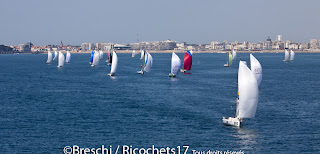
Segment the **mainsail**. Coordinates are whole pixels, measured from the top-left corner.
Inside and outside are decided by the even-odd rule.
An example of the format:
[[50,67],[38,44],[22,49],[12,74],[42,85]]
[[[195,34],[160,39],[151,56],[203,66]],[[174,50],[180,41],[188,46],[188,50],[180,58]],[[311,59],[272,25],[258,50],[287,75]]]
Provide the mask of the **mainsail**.
[[99,56],[100,60],[103,58],[103,51],[100,50],[99,53],[100,58]]
[[143,58],[144,60],[145,52],[143,49],[141,52],[141,58],[140,56],[141,61]]
[[257,81],[258,86],[260,85],[262,78],[262,67],[259,61],[251,54],[250,55],[250,60],[251,70]]
[[134,49],[132,52],[132,57],[135,57],[136,51]]
[[112,53],[111,55],[110,51],[108,51],[108,55],[106,56],[108,56],[106,61],[108,64],[109,66],[112,62]]
[[232,55],[229,51],[228,53],[228,66],[231,66],[232,62]]
[[236,60],[236,56],[237,54],[235,50],[233,50],[232,53],[232,61]]
[[54,56],[53,60],[56,60],[58,55],[57,51],[54,52]]
[[284,61],[289,61],[289,53],[286,49],[285,51],[285,57]]

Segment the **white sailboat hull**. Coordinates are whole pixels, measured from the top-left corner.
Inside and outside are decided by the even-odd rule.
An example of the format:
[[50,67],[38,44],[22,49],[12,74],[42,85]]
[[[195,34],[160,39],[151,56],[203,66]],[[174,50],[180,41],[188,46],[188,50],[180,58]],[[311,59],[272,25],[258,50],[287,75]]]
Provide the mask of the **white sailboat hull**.
[[181,69],[180,68],[180,72],[185,73],[186,71],[187,70]]
[[241,125],[241,120],[239,118],[235,117],[229,117],[227,120],[224,116],[222,120],[225,125],[233,126],[240,127]]
[[136,72],[139,74],[143,74],[145,73],[141,70]]

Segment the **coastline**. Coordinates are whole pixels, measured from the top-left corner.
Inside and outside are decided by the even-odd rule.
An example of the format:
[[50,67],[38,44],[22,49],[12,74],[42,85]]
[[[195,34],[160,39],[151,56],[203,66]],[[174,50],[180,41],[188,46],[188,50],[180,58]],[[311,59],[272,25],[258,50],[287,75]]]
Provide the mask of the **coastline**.
[[[262,51],[236,51],[239,53],[284,53],[284,50],[264,50]],[[183,53],[187,50],[145,50],[148,51],[150,53],[173,53],[171,52],[179,53]],[[193,51],[194,54],[203,53],[227,53],[232,51],[211,50],[207,50],[209,51]],[[32,53],[24,53],[16,52],[18,53],[11,52],[9,53],[1,53],[0,55],[3,54],[47,54],[47,52]],[[320,50],[310,51],[301,51],[297,50],[299,51],[293,51],[296,53],[320,53]],[[69,51],[70,53],[75,54],[87,54],[93,52],[91,51],[82,51],[78,52],[74,51]],[[116,50],[117,53],[132,53],[132,50]],[[60,51],[65,54],[66,54],[67,51],[63,50]],[[140,52],[140,50],[136,50],[137,54],[141,53]],[[107,53],[107,51],[102,51],[105,53]]]
[[[266,50],[264,51],[236,51],[239,53],[284,53],[284,50]],[[179,53],[183,53],[187,51],[185,50],[146,50],[147,52],[152,53],[173,53],[171,52]],[[230,51],[226,51],[214,50],[211,50],[207,51],[194,51],[192,52],[196,54],[199,53],[223,53],[232,52]],[[316,50],[318,51],[293,51],[296,53],[320,53],[320,50]],[[117,53],[132,53],[132,50],[116,50]],[[90,53],[93,51],[82,51],[78,52],[69,52],[72,53],[80,53],[78,54],[85,53]],[[140,50],[136,50],[137,55],[139,52],[140,54]],[[66,51],[62,51],[60,52],[66,53]],[[102,51],[105,53],[108,51]]]

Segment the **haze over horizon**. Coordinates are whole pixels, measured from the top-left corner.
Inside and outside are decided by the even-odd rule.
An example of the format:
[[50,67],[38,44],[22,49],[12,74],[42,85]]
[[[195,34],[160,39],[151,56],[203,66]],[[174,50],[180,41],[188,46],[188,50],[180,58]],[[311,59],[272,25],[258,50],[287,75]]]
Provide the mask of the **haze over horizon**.
[[283,40],[289,40],[293,42],[309,42],[312,38],[319,39],[320,34],[319,29],[320,25],[319,14],[320,1],[316,0],[303,1],[297,0],[284,0],[280,1],[274,0],[265,1],[247,0],[240,1],[234,0],[225,1],[209,0],[200,1],[184,0],[177,0],[173,1],[167,0],[158,1],[142,0],[124,0],[110,1],[96,0],[92,1],[76,0],[65,1],[61,0],[50,1],[36,0],[27,1],[21,0],[6,0],[0,2],[2,9],[0,9],[0,17],[2,21],[0,25],[0,44],[9,45],[14,45],[23,44],[30,41],[35,45],[44,45],[53,44],[58,45],[62,39],[64,44],[79,45],[83,42],[101,42],[130,43],[137,42],[137,33],[140,41],[157,41],[170,39],[178,42],[197,43],[209,43],[213,41],[245,41],[254,42],[265,41],[269,35],[272,40],[275,40],[278,34],[283,35]]

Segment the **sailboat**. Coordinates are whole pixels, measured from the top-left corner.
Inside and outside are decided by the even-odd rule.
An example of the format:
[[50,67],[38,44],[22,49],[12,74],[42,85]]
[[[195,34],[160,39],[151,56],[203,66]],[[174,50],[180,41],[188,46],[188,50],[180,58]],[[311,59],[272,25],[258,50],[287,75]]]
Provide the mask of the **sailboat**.
[[143,74],[144,74],[144,71],[149,72],[150,72],[151,66],[152,68],[153,60],[153,59],[150,53],[146,52],[144,52],[145,56],[144,54],[144,58],[141,70],[136,73]]
[[63,55],[64,54],[59,51],[58,60],[58,66],[56,67],[63,67],[65,62],[65,56]]
[[50,64],[52,61],[52,54],[49,50],[48,53],[48,58],[46,64]]
[[228,53],[227,64],[224,64],[224,67],[228,67],[231,66],[232,62],[232,55],[229,51]]
[[109,74],[107,75],[109,76],[113,76],[116,72],[118,65],[118,59],[117,55],[115,51],[114,50],[112,55],[114,55],[112,57],[111,70]]
[[262,80],[262,67],[259,61],[251,54],[250,55],[250,62],[251,70],[257,81],[258,86],[259,86]]
[[94,51],[92,51],[90,60],[89,64],[92,64],[94,57]]
[[134,49],[132,52],[132,58],[134,58],[136,53],[136,51]]
[[103,57],[103,51],[100,50],[99,53],[99,57],[100,55],[99,59],[101,60]]
[[143,50],[141,50],[141,55],[140,60],[144,61],[143,62],[141,66],[141,70],[136,72],[139,74],[144,74],[143,69],[144,71],[145,61],[146,60],[144,60],[146,52]]
[[57,51],[54,52],[54,56],[53,60],[56,60],[58,55]]
[[236,56],[237,54],[235,50],[233,50],[232,53],[232,63],[236,58]]
[[171,65],[171,74],[170,72],[169,77],[176,77],[177,73],[178,73],[181,65],[181,61],[179,57],[173,52],[172,54]]
[[185,51],[184,60],[184,69],[179,70],[182,72],[190,71],[191,70],[192,62],[192,55],[189,51],[188,49],[186,53]]
[[66,58],[65,62],[68,63],[70,63],[71,57],[71,55],[69,51],[67,51]]
[[259,93],[257,80],[256,80],[254,75],[250,69],[242,62],[244,61],[240,61],[239,63],[238,82],[238,99],[237,103],[236,116],[234,117],[229,117],[227,120],[224,116],[222,120],[225,125],[228,125],[240,127],[242,122],[243,122],[243,118],[251,118],[255,117],[257,105],[258,103],[258,95]]
[[295,54],[291,49],[290,54],[290,61],[293,61],[295,56]]
[[146,52],[145,53],[142,49],[141,54],[140,60],[142,60],[141,69],[142,70],[136,72],[139,74],[144,74],[143,69],[144,71],[145,61],[146,60],[144,60]]
[[100,55],[99,52],[95,51],[94,54],[93,61],[91,66],[93,67],[99,64],[100,59]]
[[282,61],[286,62],[289,61],[289,53],[286,49],[285,52],[285,59]]

